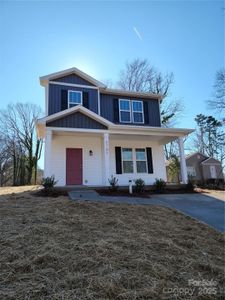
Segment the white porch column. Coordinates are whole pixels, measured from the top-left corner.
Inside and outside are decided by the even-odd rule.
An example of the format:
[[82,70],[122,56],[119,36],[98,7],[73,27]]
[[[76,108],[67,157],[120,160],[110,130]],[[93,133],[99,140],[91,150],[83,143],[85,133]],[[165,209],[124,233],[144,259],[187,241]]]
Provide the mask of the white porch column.
[[187,170],[185,157],[184,152],[184,148],[183,139],[184,138],[180,137],[178,139],[179,146],[180,162],[181,179],[182,183],[186,184],[188,181]]
[[44,165],[44,177],[49,177],[54,174],[51,174],[51,159],[52,141],[52,130],[48,129],[46,131],[45,144],[45,148]]
[[110,164],[109,155],[109,135],[108,133],[104,133],[103,140],[103,150],[104,166],[103,174],[104,178],[104,183],[106,186],[109,185],[108,178],[109,180],[109,162]]

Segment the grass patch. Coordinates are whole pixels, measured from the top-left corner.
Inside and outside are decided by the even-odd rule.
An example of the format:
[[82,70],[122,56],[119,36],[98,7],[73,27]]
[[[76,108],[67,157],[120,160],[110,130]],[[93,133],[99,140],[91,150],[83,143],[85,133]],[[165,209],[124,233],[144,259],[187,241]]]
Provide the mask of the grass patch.
[[[219,292],[224,285],[224,235],[173,210],[164,207],[101,203],[73,202],[64,196],[56,197],[36,197],[33,193],[13,190],[10,194],[0,195],[0,243],[1,247],[0,264],[0,299],[101,299],[117,299],[121,300],[136,299],[224,299]],[[200,295],[197,286],[192,297],[182,294],[178,295],[167,293],[168,289],[179,288],[194,288],[187,283],[191,280],[215,280],[217,295]]]

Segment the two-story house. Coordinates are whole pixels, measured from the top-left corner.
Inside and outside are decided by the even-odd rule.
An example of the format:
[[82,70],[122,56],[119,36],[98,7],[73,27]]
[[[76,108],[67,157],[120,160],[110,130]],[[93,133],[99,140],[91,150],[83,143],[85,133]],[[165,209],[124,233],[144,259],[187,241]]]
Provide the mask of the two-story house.
[[180,149],[182,182],[187,183],[187,173],[184,155],[183,142],[183,137],[193,131],[189,129],[165,128],[161,127],[160,110],[160,103],[163,97],[158,94],[143,93],[112,89],[76,68],[73,68],[41,77],[40,82],[45,89],[45,102],[46,116],[37,121],[37,130],[39,137],[45,138],[45,153],[44,176],[54,175],[58,186],[73,185],[102,186],[110,185],[108,180],[112,174],[117,177],[120,185],[127,185],[130,179],[142,178],[148,186],[153,183],[157,177],[166,180],[166,169],[163,148],[164,144],[178,138]]

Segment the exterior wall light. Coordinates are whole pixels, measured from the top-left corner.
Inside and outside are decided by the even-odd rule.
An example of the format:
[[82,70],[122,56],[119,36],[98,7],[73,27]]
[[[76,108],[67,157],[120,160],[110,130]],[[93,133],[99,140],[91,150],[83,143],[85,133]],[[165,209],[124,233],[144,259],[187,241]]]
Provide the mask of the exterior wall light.
[[89,150],[89,156],[93,156],[93,151],[91,150]]

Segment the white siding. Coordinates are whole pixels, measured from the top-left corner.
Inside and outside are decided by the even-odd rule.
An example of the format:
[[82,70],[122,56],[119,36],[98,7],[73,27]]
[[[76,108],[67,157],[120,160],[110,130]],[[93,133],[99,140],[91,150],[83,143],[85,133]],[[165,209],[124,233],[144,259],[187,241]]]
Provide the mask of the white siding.
[[[155,142],[142,141],[128,140],[121,141],[123,140],[111,140],[110,143],[110,173],[118,178],[118,185],[128,185],[128,181],[133,179],[142,178],[145,182],[146,185],[154,184],[155,178],[161,178],[167,181],[165,162],[164,154],[162,145],[159,145]],[[116,174],[115,153],[115,146],[126,148],[143,148],[150,147],[152,148],[153,166],[153,174],[143,173],[121,174]]]
[[[156,178],[162,178],[167,181],[166,174],[165,161],[164,157],[163,146],[151,141],[136,141],[131,138],[120,139],[110,138],[109,134],[109,147],[110,151],[109,176],[114,175],[119,179],[119,185],[128,185],[129,179],[133,179],[142,178],[147,185],[153,184]],[[62,186],[66,185],[66,148],[83,148],[83,185],[98,186],[104,185],[105,181],[103,169],[104,171],[103,141],[103,137],[99,136],[92,137],[90,136],[84,136],[73,134],[75,135],[52,135],[51,153],[48,156],[50,160],[49,168],[48,172],[49,176],[54,175],[56,180],[58,180],[57,186]],[[153,166],[154,173],[152,174],[143,173],[123,174],[116,174],[115,159],[115,146],[134,148],[143,148],[150,147],[152,148]],[[93,152],[93,156],[88,155],[91,149]]]
[[[100,137],[83,137],[76,135],[61,136],[53,135],[52,144],[51,167],[51,174],[53,174],[58,181],[57,185],[62,186],[66,185],[66,148],[83,148],[83,185],[102,185],[102,152],[101,148],[102,140]],[[88,155],[90,150],[94,151],[93,152],[93,156]]]

